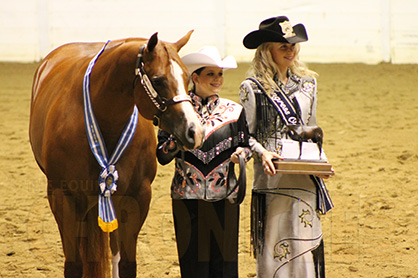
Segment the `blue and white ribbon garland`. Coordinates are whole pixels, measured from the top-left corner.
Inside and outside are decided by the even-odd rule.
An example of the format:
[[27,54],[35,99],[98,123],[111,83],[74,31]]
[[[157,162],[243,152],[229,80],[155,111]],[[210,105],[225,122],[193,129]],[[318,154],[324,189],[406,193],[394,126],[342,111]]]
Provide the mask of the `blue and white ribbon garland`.
[[111,232],[118,228],[118,224],[115,213],[112,201],[111,196],[117,189],[118,172],[116,170],[114,164],[116,164],[131,141],[134,135],[136,129],[138,118],[138,110],[135,105],[133,113],[121,136],[113,153],[109,159],[104,140],[93,112],[90,96],[90,76],[92,69],[98,58],[103,52],[109,42],[109,40],[90,62],[88,67],[84,76],[83,85],[84,111],[85,123],[87,135],[90,147],[96,159],[102,168],[99,178],[99,190],[98,211],[99,209],[98,224],[104,232]]

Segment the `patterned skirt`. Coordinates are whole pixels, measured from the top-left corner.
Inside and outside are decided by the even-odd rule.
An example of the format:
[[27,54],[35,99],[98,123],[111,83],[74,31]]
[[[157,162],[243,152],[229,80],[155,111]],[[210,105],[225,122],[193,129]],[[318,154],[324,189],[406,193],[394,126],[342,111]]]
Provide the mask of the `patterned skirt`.
[[[268,186],[255,186],[252,197],[252,244],[257,263],[257,277],[261,278],[296,277],[313,278],[324,277],[324,259],[320,215],[317,211],[317,194],[316,187],[309,176],[297,175],[279,175],[272,177],[267,177]],[[270,178],[275,179],[276,188],[272,186]]]

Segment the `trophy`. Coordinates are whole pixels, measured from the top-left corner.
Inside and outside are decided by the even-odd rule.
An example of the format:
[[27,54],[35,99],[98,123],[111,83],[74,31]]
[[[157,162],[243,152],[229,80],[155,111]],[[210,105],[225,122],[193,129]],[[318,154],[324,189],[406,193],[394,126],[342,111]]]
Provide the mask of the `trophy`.
[[293,139],[282,139],[282,146],[281,155],[284,159],[277,159],[273,161],[277,172],[289,174],[329,175],[333,175],[332,166],[329,162],[322,148],[323,138],[323,132],[321,128],[317,126],[289,125],[284,128],[284,131]]

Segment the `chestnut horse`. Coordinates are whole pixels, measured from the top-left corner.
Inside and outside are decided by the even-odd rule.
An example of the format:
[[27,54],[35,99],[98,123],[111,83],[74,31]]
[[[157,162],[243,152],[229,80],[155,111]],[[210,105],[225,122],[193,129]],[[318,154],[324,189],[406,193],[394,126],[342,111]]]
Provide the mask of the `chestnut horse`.
[[[187,94],[187,71],[177,53],[189,41],[191,31],[175,43],[159,41],[156,33],[150,39],[136,38],[109,41],[106,45],[102,43],[71,43],[55,49],[41,62],[34,76],[29,132],[31,145],[36,161],[48,179],[47,190],[49,204],[59,228],[65,259],[64,271],[65,277],[108,277],[112,269],[113,277],[136,277],[136,259],[137,237],[148,213],[151,196],[151,185],[156,173],[156,139],[152,119],[161,128],[173,134],[186,150],[200,147],[204,136],[202,127]],[[103,169],[94,155],[87,136],[84,107],[84,83],[86,71],[93,58],[97,57],[89,75],[88,84],[92,110],[100,130],[96,135],[101,134],[106,150],[111,154],[116,149],[128,122],[134,119],[137,124],[129,144],[115,165],[118,174],[117,189],[111,197],[118,227],[104,233],[98,225],[99,176]],[[140,111],[133,118],[134,111]]]

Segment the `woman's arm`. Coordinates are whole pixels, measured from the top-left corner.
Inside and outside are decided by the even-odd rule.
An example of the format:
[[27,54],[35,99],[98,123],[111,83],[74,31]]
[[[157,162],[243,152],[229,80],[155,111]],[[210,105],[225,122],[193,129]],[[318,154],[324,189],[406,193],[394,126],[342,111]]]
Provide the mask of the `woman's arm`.
[[257,157],[261,158],[262,153],[267,150],[255,139],[254,133],[255,135],[257,128],[256,105],[255,97],[250,81],[247,80],[241,83],[239,94],[240,99],[240,103],[243,107],[245,111],[245,115],[249,133],[249,146],[252,152],[257,155]]
[[276,171],[272,159],[282,159],[282,157],[275,152],[271,152],[267,150],[255,139],[254,135],[257,129],[257,123],[258,125],[256,114],[256,104],[254,92],[251,85],[251,81],[247,80],[241,84],[240,91],[240,103],[244,108],[249,131],[249,145],[252,152],[256,154],[256,155],[262,163],[263,167],[265,173],[269,175],[275,175]]
[[315,78],[314,80],[314,86],[315,84],[312,94],[312,103],[311,107],[309,120],[307,124],[309,126],[316,126],[317,124],[317,86],[317,82]]
[[[317,115],[316,117],[317,111],[317,82],[315,78],[314,81],[315,86],[313,92],[313,99],[310,113],[311,115],[308,123],[307,124],[307,125],[312,126],[316,126],[317,124]],[[327,179],[331,177],[333,175],[315,175],[318,177],[323,179]],[[331,171],[334,173],[334,169],[332,167]]]

